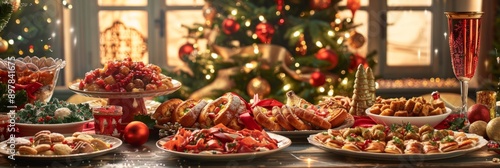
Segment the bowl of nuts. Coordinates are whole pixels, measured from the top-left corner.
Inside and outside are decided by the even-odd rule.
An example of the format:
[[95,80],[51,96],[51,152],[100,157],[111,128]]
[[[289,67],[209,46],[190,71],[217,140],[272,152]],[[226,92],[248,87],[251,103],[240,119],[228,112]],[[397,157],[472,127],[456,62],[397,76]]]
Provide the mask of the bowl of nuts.
[[[48,102],[52,97],[56,84],[60,70],[65,67],[66,63],[65,61],[58,58],[36,57],[25,56],[27,57],[17,57],[19,58],[9,57],[4,59],[0,59],[0,93],[1,99],[7,99],[8,105],[14,105],[21,107],[27,103],[31,103],[38,101]],[[8,94],[14,94],[16,99],[13,101],[9,100]]]

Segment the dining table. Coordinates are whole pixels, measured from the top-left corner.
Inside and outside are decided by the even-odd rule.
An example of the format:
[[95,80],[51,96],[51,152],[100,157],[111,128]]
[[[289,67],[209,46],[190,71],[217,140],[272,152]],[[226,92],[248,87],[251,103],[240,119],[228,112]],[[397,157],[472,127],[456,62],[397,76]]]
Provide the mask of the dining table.
[[113,168],[132,167],[137,168],[170,167],[189,168],[212,167],[316,167],[482,167],[500,167],[500,154],[487,150],[486,146],[479,149],[463,155],[444,159],[433,159],[416,157],[412,158],[399,157],[395,155],[393,159],[387,159],[381,160],[377,158],[371,158],[341,155],[323,150],[309,143],[307,140],[308,135],[298,134],[291,135],[286,137],[292,141],[291,145],[279,151],[262,156],[249,154],[245,157],[241,157],[237,159],[220,159],[216,160],[198,159],[180,157],[157,147],[157,143],[160,138],[153,130],[150,135],[147,142],[140,146],[134,146],[124,143],[114,150],[101,155],[90,158],[85,158],[73,157],[65,159],[54,160],[48,159],[20,159],[12,160],[5,156],[0,159],[0,167],[32,168],[41,167],[98,167]]

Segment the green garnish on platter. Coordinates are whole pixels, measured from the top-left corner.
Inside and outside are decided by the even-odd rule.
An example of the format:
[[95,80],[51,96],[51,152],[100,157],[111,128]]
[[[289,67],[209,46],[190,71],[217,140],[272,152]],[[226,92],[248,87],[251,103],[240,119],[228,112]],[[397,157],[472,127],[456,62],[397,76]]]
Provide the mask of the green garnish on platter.
[[93,115],[89,104],[85,103],[76,104],[65,102],[67,101],[61,101],[55,98],[50,101],[46,103],[40,101],[36,101],[32,104],[26,104],[24,108],[16,112],[16,123],[35,124],[56,124],[77,122],[86,120],[93,119]]

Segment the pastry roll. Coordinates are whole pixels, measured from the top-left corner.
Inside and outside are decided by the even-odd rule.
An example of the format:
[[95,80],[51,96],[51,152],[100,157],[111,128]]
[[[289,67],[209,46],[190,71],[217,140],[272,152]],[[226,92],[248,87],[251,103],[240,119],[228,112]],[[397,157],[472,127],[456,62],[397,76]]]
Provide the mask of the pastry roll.
[[431,132],[435,131],[433,130],[435,129],[431,126],[427,124],[422,126],[418,129],[418,132],[420,135],[421,136],[426,133]]
[[406,142],[404,153],[407,154],[418,154],[423,153],[422,148],[422,144],[416,140],[412,139]]
[[473,147],[476,146],[476,142],[470,139],[466,139],[468,140],[459,141],[458,144],[458,149],[468,149]]
[[423,151],[425,154],[440,153],[441,153],[439,149],[439,143],[432,141],[427,141],[422,143],[423,147]]
[[327,146],[335,148],[342,148],[344,145],[343,139],[339,136],[335,136],[333,137],[332,137],[328,139],[326,139],[325,144]]
[[404,145],[401,139],[397,138],[398,137],[393,137],[393,139],[388,142],[384,150],[386,153],[399,154],[403,154],[404,150],[403,149],[403,145]]
[[361,150],[354,142],[350,142],[345,144],[344,144],[341,149],[353,151],[361,151]]
[[379,153],[381,153],[385,151],[385,142],[380,141],[376,140],[368,144],[368,145],[365,149],[366,152]]
[[454,140],[453,136],[447,136],[441,140],[439,146],[439,150],[442,152],[448,152],[456,150],[459,147],[457,142]]
[[318,141],[323,143],[330,138],[331,138],[331,135],[328,134],[328,132],[323,132],[316,134],[314,137],[314,139]]

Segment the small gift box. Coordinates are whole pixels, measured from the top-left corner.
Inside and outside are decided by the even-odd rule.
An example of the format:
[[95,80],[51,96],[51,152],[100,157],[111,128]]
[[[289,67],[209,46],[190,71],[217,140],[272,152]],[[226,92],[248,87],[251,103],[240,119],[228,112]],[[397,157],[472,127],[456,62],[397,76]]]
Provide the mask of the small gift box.
[[101,135],[107,135],[116,137],[120,138],[123,129],[122,126],[122,119],[121,119],[123,114],[121,106],[104,106],[102,107],[97,107],[92,109],[93,111],[94,120],[95,124],[95,133]]

